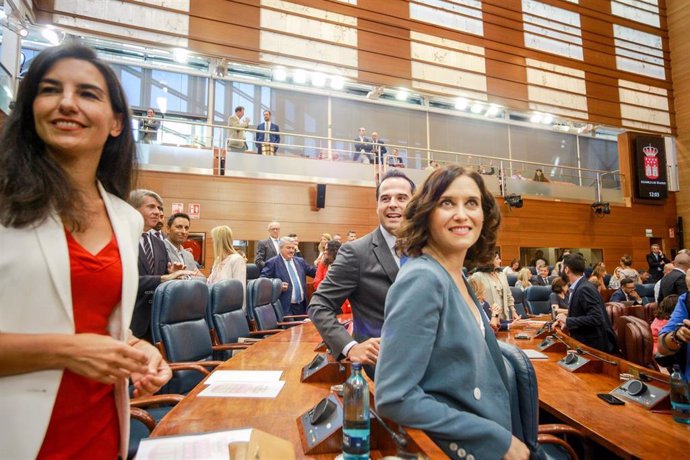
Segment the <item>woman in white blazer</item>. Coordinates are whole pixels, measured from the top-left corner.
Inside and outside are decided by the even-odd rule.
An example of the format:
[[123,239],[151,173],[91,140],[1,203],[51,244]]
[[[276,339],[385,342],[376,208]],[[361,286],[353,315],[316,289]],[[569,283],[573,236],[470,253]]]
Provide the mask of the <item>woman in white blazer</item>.
[[[137,260],[139,239],[143,226],[141,215],[122,200],[127,197],[132,181],[135,150],[130,127],[131,121],[123,91],[111,69],[97,58],[93,51],[77,44],[44,49],[34,60],[18,91],[16,106],[5,125],[0,142],[0,265],[3,275],[0,279],[0,413],[5,423],[0,431],[0,459],[54,458],[58,455],[80,458],[126,457],[129,427],[128,378],[133,383],[136,396],[156,392],[171,376],[170,369],[152,345],[132,337],[128,329],[138,285]],[[114,401],[116,427],[106,426],[113,449],[105,454],[98,439],[89,439],[89,451],[55,450],[48,440],[54,425],[65,426],[64,415],[54,410],[65,377],[69,374],[89,386],[95,385]],[[121,279],[105,278],[104,284],[116,295],[111,312],[98,318],[105,328],[105,334],[76,332],[86,310],[77,310],[74,301],[89,306],[89,298],[84,299],[84,292],[97,291],[84,276],[79,285],[75,280],[74,247],[96,259],[107,248],[119,258]],[[85,437],[83,431],[60,434],[67,443]],[[61,406],[78,405],[88,392]],[[90,289],[72,290],[73,283]],[[93,420],[84,420],[85,430]],[[97,294],[90,298],[98,304]]]

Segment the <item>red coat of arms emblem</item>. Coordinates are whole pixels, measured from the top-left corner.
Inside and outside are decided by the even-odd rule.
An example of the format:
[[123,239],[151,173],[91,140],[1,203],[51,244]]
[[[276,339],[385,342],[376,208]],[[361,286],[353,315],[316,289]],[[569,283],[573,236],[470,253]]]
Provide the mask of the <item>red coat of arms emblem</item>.
[[649,146],[643,147],[644,156],[644,169],[645,177],[650,180],[654,180],[659,178],[659,160],[657,156],[659,152],[657,148],[651,145],[647,145]]

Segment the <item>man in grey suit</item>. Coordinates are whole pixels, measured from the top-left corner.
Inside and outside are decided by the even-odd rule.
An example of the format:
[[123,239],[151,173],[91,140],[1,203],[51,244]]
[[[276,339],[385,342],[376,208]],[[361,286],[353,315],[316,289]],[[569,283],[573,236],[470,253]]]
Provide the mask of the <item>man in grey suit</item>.
[[[380,226],[369,234],[342,246],[326,277],[312,297],[308,311],[310,317],[333,355],[339,359],[345,358],[371,366],[367,371],[371,376],[378,357],[381,330],[383,323],[385,298],[389,288],[396,278],[401,263],[394,251],[395,235],[402,220],[402,214],[416,188],[414,183],[399,170],[393,169],[385,174],[376,190],[377,210]],[[353,338],[337,320],[337,316],[345,299],[349,299],[352,309],[354,323]]]
[[259,270],[262,270],[268,260],[278,255],[279,253],[280,229],[280,222],[273,221],[268,224],[267,229],[269,233],[269,238],[258,242],[255,252],[255,263]]

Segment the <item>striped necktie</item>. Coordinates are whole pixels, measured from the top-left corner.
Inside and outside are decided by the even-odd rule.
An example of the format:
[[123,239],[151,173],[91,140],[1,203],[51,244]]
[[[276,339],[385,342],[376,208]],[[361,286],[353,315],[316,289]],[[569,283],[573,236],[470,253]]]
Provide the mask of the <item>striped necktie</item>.
[[149,273],[153,273],[154,269],[154,258],[153,251],[151,243],[149,239],[149,234],[145,232],[142,234],[143,240],[143,245],[147,263],[149,271]]
[[290,261],[285,261],[288,269],[288,273],[292,283],[295,296],[296,303],[301,303],[303,299],[302,296],[302,291],[298,275],[293,265]]

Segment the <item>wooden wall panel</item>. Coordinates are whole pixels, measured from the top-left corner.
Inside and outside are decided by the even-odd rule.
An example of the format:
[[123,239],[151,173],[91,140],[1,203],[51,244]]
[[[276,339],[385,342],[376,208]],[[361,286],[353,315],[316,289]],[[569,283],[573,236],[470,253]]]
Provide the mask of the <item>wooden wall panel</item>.
[[[192,232],[207,232],[207,261],[211,257],[212,247],[208,233],[214,225],[229,225],[233,230],[235,239],[258,240],[266,237],[266,226],[270,220],[281,221],[282,234],[297,233],[303,242],[318,241],[322,232],[346,234],[352,228],[361,236],[378,226],[374,187],[363,187],[327,185],[326,208],[319,211],[313,210],[310,195],[311,183],[222,177],[143,171],[139,175],[139,186],[157,191],[165,201],[165,210],[169,215],[172,202],[183,202],[187,210],[189,203],[201,203],[201,219],[192,221]],[[645,268],[645,256],[649,251],[649,240],[645,236],[645,229],[652,229],[655,237],[663,237],[663,251],[670,254],[671,248],[677,248],[676,241],[668,238],[668,228],[675,226],[676,210],[675,194],[671,194],[665,206],[634,205],[630,207],[613,207],[611,216],[595,217],[589,204],[581,204],[525,199],[523,208],[509,210],[499,197],[503,219],[498,243],[506,261],[519,256],[520,247],[569,247],[600,248],[604,250],[604,258],[606,265],[612,268],[623,254],[631,254],[637,268]]]
[[[467,33],[409,18],[410,0],[359,0],[356,5],[333,0],[290,0],[292,17],[303,14],[298,9],[305,7],[356,18],[358,37],[357,64],[341,64],[340,70],[365,83],[392,86],[409,86],[411,78],[410,30],[481,47],[485,50],[488,101],[523,110],[527,108],[529,100],[525,79],[525,59],[534,59],[586,72],[588,106],[587,121],[624,127],[619,105],[618,79],[669,89],[670,123],[674,129],[673,98],[665,2],[660,0],[661,28],[615,16],[611,12],[609,0],[580,0],[578,4],[557,0],[538,0],[548,5],[577,13],[580,18],[584,57],[583,61],[524,47],[521,0],[482,0],[483,36]],[[260,24],[261,0],[190,0],[189,33],[183,38],[169,32],[171,40],[184,38],[192,51],[244,62],[272,65],[272,60],[291,58],[294,50],[288,48],[261,58]],[[662,80],[617,70],[613,31],[613,23],[661,37],[667,78]],[[124,0],[118,4],[122,10],[113,11],[113,20],[101,19],[103,35],[115,37],[106,27],[116,25],[118,11],[124,14],[128,8],[147,6],[152,11],[169,12],[170,8],[139,0]],[[36,12],[42,22],[50,22],[53,14],[59,14],[52,0],[35,0]],[[319,64],[313,56],[302,56],[298,61],[311,68]],[[141,33],[130,33],[121,37],[127,40],[146,42]],[[72,13],[76,19],[88,19],[87,12]],[[270,9],[280,11],[282,6],[274,4]],[[152,42],[156,47],[171,43]],[[651,123],[649,129],[660,130]],[[73,29],[83,32],[77,24]]]
[[[690,231],[690,191],[690,41],[687,36],[690,29],[690,11],[687,1],[681,0],[666,0],[668,11],[668,23],[670,49],[672,60],[672,71],[674,84],[675,106],[675,118],[677,129],[677,158],[678,162],[681,193],[678,194],[678,215],[683,218],[686,232]],[[685,237],[686,245],[690,246],[690,238]]]

